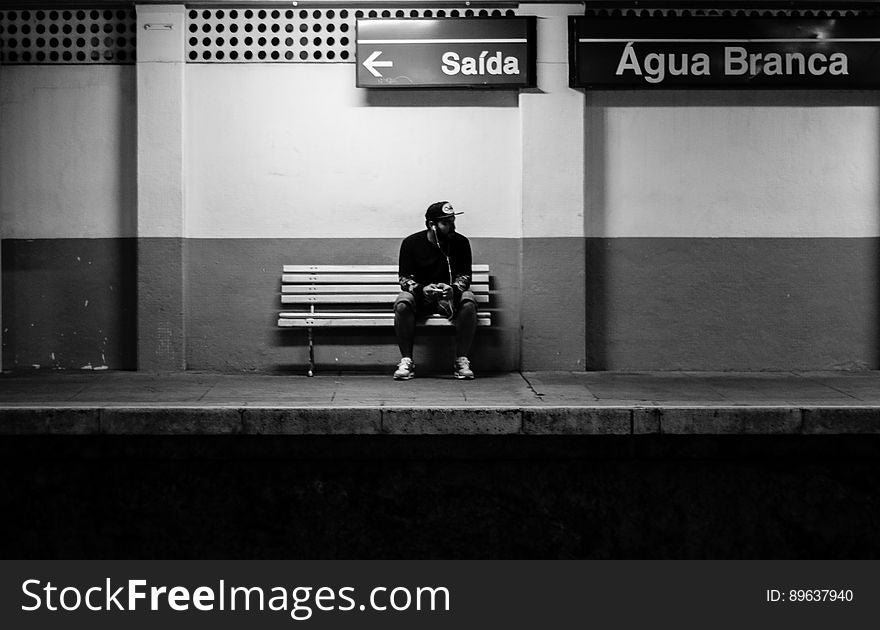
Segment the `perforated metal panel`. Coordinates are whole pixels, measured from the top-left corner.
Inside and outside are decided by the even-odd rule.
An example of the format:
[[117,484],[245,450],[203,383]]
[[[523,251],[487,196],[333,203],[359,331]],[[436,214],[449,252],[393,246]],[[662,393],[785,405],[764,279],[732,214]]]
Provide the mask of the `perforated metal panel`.
[[133,9],[80,9],[76,10],[10,10],[0,11],[0,64],[133,64],[136,59],[136,16]]
[[816,7],[807,9],[771,8],[756,5],[752,7],[738,3],[736,8],[690,6],[684,7],[648,8],[612,6],[606,7],[591,5],[585,10],[585,17],[702,17],[790,17],[813,18],[832,18],[850,16],[874,16],[880,14],[880,10],[862,7],[852,8],[841,6]]
[[309,63],[341,63],[354,61],[355,49],[355,25],[358,18],[484,17],[516,15],[513,9],[474,9],[449,7],[441,9],[424,8],[412,9],[342,9],[191,9],[187,15],[187,39],[186,60],[191,63],[246,63],[250,62]]

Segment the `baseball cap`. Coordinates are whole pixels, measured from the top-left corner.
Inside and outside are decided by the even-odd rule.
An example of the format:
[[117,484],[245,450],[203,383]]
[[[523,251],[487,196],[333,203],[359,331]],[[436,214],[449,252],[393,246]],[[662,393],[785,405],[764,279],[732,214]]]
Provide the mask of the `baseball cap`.
[[450,202],[446,201],[440,201],[432,204],[427,208],[425,215],[425,219],[431,221],[436,221],[462,214],[462,212],[455,212]]

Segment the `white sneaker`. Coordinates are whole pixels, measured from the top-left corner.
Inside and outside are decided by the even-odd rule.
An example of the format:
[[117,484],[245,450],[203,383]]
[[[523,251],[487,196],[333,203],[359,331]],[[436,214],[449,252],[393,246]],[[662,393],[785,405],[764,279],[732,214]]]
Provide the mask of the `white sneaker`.
[[471,369],[469,359],[463,356],[457,358],[455,361],[455,366],[454,377],[457,379],[468,379],[466,380],[474,379],[474,373]]
[[415,374],[415,365],[412,359],[408,357],[405,357],[401,359],[393,376],[394,380],[408,380],[413,378]]

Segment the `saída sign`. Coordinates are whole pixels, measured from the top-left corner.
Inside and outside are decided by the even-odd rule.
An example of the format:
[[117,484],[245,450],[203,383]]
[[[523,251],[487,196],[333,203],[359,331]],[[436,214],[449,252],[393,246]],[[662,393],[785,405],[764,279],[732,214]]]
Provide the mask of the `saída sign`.
[[535,17],[509,17],[503,18],[379,19],[357,19],[356,62],[356,86],[372,88],[459,87],[525,88],[534,86],[536,78],[535,31]]
[[569,23],[570,83],[571,87],[646,89],[686,88],[740,88],[859,89],[880,87],[880,19],[867,17],[822,18],[658,17],[621,18],[571,17]]

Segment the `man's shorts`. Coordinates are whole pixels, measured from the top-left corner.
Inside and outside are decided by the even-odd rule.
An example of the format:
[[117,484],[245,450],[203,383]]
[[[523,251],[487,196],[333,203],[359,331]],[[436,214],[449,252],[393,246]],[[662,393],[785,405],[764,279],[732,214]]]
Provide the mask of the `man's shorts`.
[[[395,301],[394,307],[395,311],[399,303],[407,303],[414,311],[417,318],[424,318],[439,312],[439,303],[435,301],[431,302],[427,301],[423,296],[418,298],[410,292],[406,291],[400,291]],[[473,302],[476,306],[476,297],[472,291],[468,290],[461,293],[460,299],[453,304],[453,318],[457,315],[460,309],[461,304],[467,301]]]

